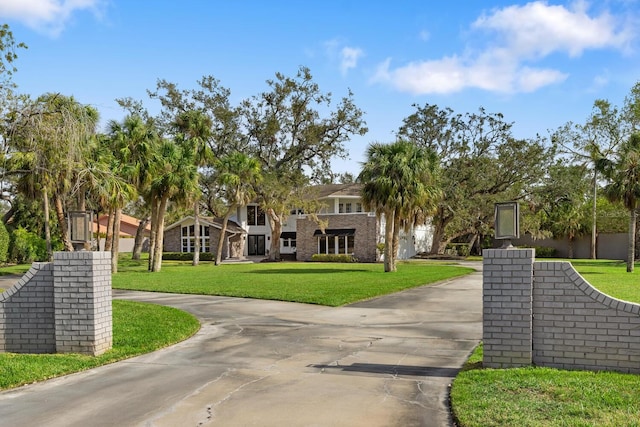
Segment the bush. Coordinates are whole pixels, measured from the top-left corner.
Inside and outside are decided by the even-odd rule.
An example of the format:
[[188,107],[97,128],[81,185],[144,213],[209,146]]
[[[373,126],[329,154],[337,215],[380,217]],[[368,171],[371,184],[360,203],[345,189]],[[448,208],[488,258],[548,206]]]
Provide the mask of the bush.
[[[162,260],[181,261],[193,261],[193,253],[166,252],[162,256]],[[200,252],[200,261],[214,261],[214,254],[207,252]]]
[[47,259],[46,241],[35,233],[29,231],[21,227],[20,227],[13,231],[10,254],[11,254],[11,259],[20,264],[31,263],[35,261],[46,261]]
[[311,260],[314,262],[328,262],[349,263],[354,263],[358,260],[351,254],[313,254]]
[[547,247],[537,246],[535,248],[534,246],[536,258],[537,257],[542,258],[552,258],[556,256],[556,249],[551,247]]
[[450,243],[446,245],[445,253],[456,256],[466,257],[470,255],[470,249],[468,243]]
[[0,263],[6,263],[8,259],[8,253],[10,241],[10,236],[3,222],[0,221]]

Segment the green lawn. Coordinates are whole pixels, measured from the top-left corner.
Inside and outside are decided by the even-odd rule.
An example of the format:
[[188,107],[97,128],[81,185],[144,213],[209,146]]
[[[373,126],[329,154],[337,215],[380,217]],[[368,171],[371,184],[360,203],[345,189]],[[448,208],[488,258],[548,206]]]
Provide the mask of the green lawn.
[[640,263],[636,263],[635,268],[633,273],[626,273],[626,262],[621,261],[601,260],[570,260],[576,270],[590,283],[595,287],[604,293],[613,297],[627,301],[640,303]]
[[273,263],[225,264],[214,266],[210,261],[194,267],[187,262],[163,262],[162,272],[156,273],[146,272],[146,262],[123,261],[119,267],[119,272],[112,277],[114,289],[122,289],[253,298],[288,301],[333,306],[339,306],[470,273],[472,269],[443,263],[421,262],[399,262],[397,273],[384,273],[382,264],[316,263],[285,262]]
[[[518,426],[523,427],[551,426],[640,427],[640,375],[625,374],[610,372],[571,371],[536,367],[508,369],[481,369],[482,347],[480,346],[474,353],[463,370],[454,381],[451,393],[452,406],[460,427]],[[627,274],[625,262],[601,260],[570,260],[577,271],[596,288],[611,296],[633,302],[640,302],[640,271]]]
[[0,389],[10,388],[63,375],[88,369],[159,349],[186,339],[198,331],[200,324],[195,317],[185,312],[169,307],[134,302],[113,300],[113,349],[97,357],[75,354],[28,354],[0,353]]

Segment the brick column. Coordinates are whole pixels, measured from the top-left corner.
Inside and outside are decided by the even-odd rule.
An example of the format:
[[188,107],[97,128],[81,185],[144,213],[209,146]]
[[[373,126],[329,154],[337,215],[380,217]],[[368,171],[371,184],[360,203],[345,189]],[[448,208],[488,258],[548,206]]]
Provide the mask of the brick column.
[[110,252],[79,251],[77,252],[60,252],[54,253],[53,273],[54,285],[56,352],[61,353],[67,353],[71,352],[94,355],[99,355],[112,348],[112,304]]
[[525,366],[532,365],[532,302],[534,249],[488,249],[483,251],[483,363],[485,367],[502,368]]

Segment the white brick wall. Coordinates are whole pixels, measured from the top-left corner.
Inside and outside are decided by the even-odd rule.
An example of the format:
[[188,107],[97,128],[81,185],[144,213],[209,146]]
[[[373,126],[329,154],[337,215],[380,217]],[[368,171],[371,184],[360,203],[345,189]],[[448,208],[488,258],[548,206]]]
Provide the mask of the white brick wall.
[[640,305],[618,300],[601,293],[582,278],[568,262],[536,262],[534,268],[534,279],[533,362],[538,365],[568,369],[610,370],[626,372],[640,373]]
[[611,370],[634,373],[640,373],[640,305],[618,300],[603,294],[586,282],[568,262],[533,262],[533,249],[484,250],[483,296],[484,302],[483,338],[484,342],[484,364],[488,367],[515,367],[531,364],[568,369]]
[[0,350],[21,353],[38,353],[75,352],[94,355],[98,355],[112,347],[112,307],[110,257],[109,252],[82,252],[62,252],[54,254],[54,263],[34,263],[29,271],[11,288],[0,295]]

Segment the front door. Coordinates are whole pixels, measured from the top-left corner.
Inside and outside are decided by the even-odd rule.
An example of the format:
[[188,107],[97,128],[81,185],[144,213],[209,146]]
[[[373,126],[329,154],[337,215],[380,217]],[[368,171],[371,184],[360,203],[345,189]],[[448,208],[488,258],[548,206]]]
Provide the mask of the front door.
[[258,256],[265,255],[265,235],[248,235],[248,256]]

